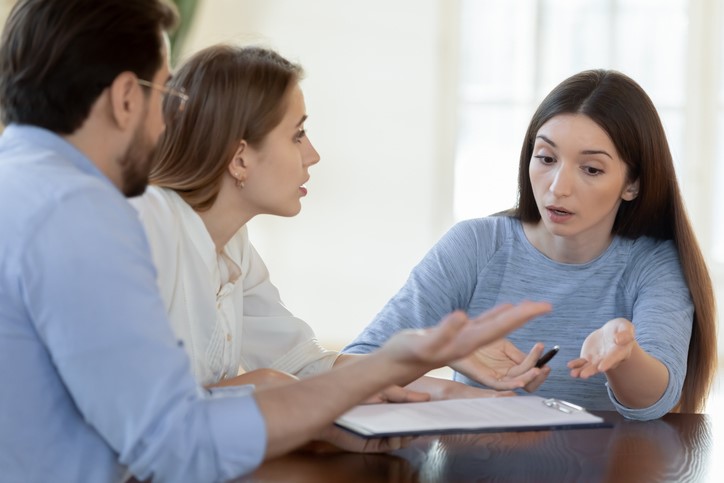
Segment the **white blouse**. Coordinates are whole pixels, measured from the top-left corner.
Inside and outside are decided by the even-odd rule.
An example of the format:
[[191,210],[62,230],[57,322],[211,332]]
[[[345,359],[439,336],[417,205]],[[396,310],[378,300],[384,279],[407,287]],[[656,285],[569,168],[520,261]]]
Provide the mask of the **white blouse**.
[[339,353],[320,347],[312,329],[303,321],[293,316],[283,304],[276,287],[271,283],[267,268],[249,240],[246,225],[237,231],[219,256],[201,217],[173,190],[150,186],[143,195],[131,200],[145,229],[158,273],[158,283],[173,329],[184,345],[191,359],[194,373],[200,384],[207,385],[257,368],[273,368],[303,377],[330,369]]

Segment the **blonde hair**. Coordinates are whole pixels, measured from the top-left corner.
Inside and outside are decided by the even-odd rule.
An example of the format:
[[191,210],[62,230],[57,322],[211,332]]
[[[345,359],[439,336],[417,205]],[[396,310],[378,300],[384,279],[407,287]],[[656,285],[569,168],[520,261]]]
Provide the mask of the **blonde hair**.
[[190,58],[176,73],[170,86],[187,90],[188,98],[183,111],[179,113],[177,104],[172,98],[164,107],[166,129],[160,140],[150,175],[151,184],[175,190],[194,210],[202,211],[212,206],[218,195],[222,176],[242,139],[251,145],[259,145],[267,134],[281,121],[286,108],[289,90],[302,78],[303,70],[299,65],[290,62],[272,50],[258,47],[239,47],[227,45],[215,45],[199,52]]

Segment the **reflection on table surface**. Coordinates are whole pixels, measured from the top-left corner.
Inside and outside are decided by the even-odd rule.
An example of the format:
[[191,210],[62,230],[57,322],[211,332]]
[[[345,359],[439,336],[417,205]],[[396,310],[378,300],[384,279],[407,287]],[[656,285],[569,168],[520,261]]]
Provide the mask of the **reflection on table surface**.
[[527,432],[481,433],[417,437],[408,447],[390,454],[356,454],[346,453],[320,454],[298,452],[267,462],[256,473],[237,481],[252,482],[392,482],[539,481],[633,482],[656,481],[713,481],[715,468],[722,468],[715,455],[724,460],[720,420],[710,415],[692,414],[670,414],[660,420],[645,422],[629,421],[614,412],[595,412],[614,425],[606,428]]

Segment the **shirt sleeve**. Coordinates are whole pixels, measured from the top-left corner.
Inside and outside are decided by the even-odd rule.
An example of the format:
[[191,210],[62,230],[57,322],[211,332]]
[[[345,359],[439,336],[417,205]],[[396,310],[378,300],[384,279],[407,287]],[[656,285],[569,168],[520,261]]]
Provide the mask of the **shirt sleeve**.
[[305,377],[329,370],[338,356],[338,352],[325,349],[320,345],[312,328],[304,321],[292,315],[282,302],[278,289],[271,282],[268,270],[261,257],[246,236],[244,251],[247,255],[248,265],[242,268],[246,275],[243,281],[244,315],[242,342],[242,355],[245,367],[254,368],[268,367],[291,373],[299,377]]
[[666,366],[669,376],[668,384],[661,398],[649,408],[631,409],[618,402],[610,388],[608,389],[611,400],[619,413],[628,419],[647,420],[660,418],[675,407],[680,398],[684,379],[686,375],[689,344],[692,328],[694,308],[690,293],[682,272],[677,251],[671,241],[657,243],[655,247],[639,247],[632,256],[632,264],[629,271],[635,275],[630,278],[631,284],[630,291],[635,294],[632,319],[635,329],[635,337],[641,348]]
[[66,388],[86,422],[118,453],[120,459],[137,477],[165,481],[223,481],[251,471],[263,460],[266,442],[264,418],[248,389],[241,389],[232,397],[216,397],[199,387],[191,374],[187,355],[173,335],[155,282],[155,272],[142,229],[131,207],[123,200],[107,204],[108,193],[85,190],[67,196],[34,225],[22,256],[20,289],[30,316]]
[[458,309],[466,310],[477,280],[479,258],[478,253],[478,236],[471,222],[461,222],[451,228],[412,271],[404,286],[383,308],[358,337],[343,349],[342,353],[363,354],[376,350],[398,331],[413,328],[425,328],[435,325],[447,314]]

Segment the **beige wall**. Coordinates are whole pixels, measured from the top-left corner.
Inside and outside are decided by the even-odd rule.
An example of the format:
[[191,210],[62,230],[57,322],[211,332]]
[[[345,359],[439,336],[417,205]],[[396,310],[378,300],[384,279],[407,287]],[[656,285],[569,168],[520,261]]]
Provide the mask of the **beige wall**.
[[309,118],[306,128],[322,159],[311,171],[308,196],[303,202],[303,213],[292,219],[261,217],[251,222],[251,238],[267,262],[273,279],[290,309],[313,326],[323,343],[333,346],[345,343],[360,331],[403,283],[408,273],[451,223],[454,110],[453,78],[448,63],[454,60],[454,50],[444,43],[455,37],[442,34],[450,26],[456,2],[443,0],[356,0],[352,1],[320,0],[301,2],[290,0],[206,0],[201,7],[185,48],[189,53],[216,42],[261,43],[304,65],[307,74],[303,84]]
[[[288,308],[312,325],[323,344],[338,348],[356,335],[403,283],[412,267],[452,223],[452,170],[454,143],[455,98],[453,69],[455,53],[448,30],[454,29],[456,0],[349,0],[318,0],[307,2],[288,0],[202,0],[184,52],[192,52],[216,42],[251,43],[267,45],[304,66],[307,74],[303,84],[309,117],[306,128],[322,159],[312,170],[302,214],[292,219],[261,217],[250,222],[251,237],[266,262]],[[14,0],[0,0],[0,18],[4,19]]]

